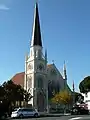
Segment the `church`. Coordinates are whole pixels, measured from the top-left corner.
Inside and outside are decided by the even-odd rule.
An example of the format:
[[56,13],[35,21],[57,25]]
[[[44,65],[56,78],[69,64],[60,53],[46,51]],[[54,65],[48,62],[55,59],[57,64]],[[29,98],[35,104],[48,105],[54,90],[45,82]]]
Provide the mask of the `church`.
[[28,103],[38,110],[38,111],[43,112],[48,110],[49,101],[48,101],[53,95],[61,90],[67,88],[70,92],[70,89],[67,83],[67,79],[66,66],[64,62],[63,76],[55,65],[54,63],[50,64],[48,64],[47,56],[47,52],[46,49],[44,53],[43,54],[43,49],[41,33],[40,26],[39,18],[38,3],[35,4],[34,17],[33,26],[32,37],[30,45],[30,50],[29,55],[26,55],[25,58],[25,72],[19,73],[16,74],[12,79],[15,84],[19,84],[20,85],[26,90],[33,96],[31,100]]

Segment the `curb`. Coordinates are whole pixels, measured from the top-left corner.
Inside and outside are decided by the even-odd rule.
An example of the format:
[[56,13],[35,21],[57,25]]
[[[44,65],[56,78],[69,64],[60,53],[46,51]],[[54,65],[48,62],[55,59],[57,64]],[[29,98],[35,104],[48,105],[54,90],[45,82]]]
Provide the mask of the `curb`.
[[42,117],[55,117],[68,116],[72,114],[45,114],[47,115],[43,114],[39,116]]

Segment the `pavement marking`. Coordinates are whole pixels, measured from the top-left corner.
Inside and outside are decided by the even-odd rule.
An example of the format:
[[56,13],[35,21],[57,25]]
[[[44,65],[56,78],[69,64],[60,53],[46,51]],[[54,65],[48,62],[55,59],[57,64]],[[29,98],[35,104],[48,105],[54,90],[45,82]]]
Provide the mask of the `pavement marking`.
[[82,118],[83,117],[77,117],[69,119],[70,120],[78,120]]

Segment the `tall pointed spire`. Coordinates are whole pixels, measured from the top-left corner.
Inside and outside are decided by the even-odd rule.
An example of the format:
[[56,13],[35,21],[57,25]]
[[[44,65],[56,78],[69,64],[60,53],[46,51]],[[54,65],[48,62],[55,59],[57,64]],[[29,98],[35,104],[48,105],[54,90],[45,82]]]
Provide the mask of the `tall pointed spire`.
[[34,17],[33,30],[31,44],[31,46],[41,46],[42,47],[41,33],[40,28],[39,16],[38,9],[38,3],[36,1],[35,6]]
[[45,51],[45,59],[47,65],[47,48]]
[[66,71],[66,65],[64,60],[64,69],[63,67],[64,71]]
[[66,79],[67,81],[67,78],[66,67],[65,61],[64,60],[63,72],[65,81]]
[[73,82],[73,93],[75,91],[74,80]]

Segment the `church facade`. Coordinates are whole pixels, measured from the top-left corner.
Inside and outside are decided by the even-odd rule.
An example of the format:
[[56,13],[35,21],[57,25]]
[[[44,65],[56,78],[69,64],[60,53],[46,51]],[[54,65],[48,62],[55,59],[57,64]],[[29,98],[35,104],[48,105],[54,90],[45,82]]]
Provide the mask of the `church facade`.
[[39,18],[38,5],[36,2],[35,6],[34,17],[33,29],[31,42],[30,51],[29,55],[26,55],[25,64],[25,74],[24,89],[25,89],[30,92],[33,97],[32,98],[29,102],[29,104],[31,104],[40,111],[43,111],[48,109],[48,97],[50,97],[50,95],[55,94],[52,92],[58,92],[66,86],[67,82],[67,80],[66,69],[64,69],[65,76],[64,80],[63,78],[58,70],[54,64],[47,65],[47,52],[46,50],[44,55],[43,53],[43,49],[41,36],[40,25]]
[[[61,90],[67,88],[70,92],[70,89],[67,84],[67,80],[66,67],[64,63],[64,65],[63,76],[57,68],[54,63],[52,64],[47,64],[47,52],[46,50],[44,54],[43,52],[43,48],[41,36],[40,24],[39,19],[38,5],[36,2],[35,7],[34,16],[33,29],[31,42],[30,46],[30,50],[29,55],[26,55],[25,60],[25,72],[23,72],[23,75],[20,82],[23,81],[22,83],[16,82],[19,80],[14,80],[14,77],[13,80],[15,84],[19,84],[33,96],[31,100],[27,103],[30,104],[39,111],[44,112],[44,111],[48,111],[48,101],[53,95]],[[19,79],[20,77],[18,73]]]

